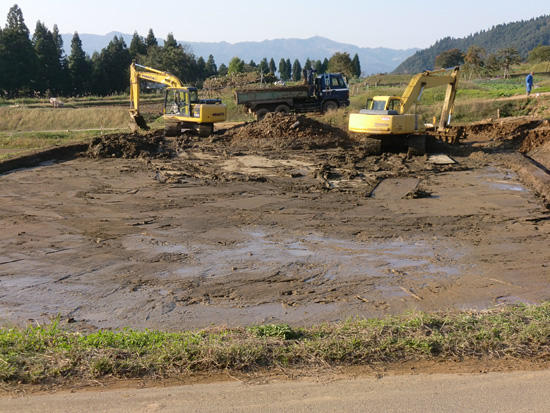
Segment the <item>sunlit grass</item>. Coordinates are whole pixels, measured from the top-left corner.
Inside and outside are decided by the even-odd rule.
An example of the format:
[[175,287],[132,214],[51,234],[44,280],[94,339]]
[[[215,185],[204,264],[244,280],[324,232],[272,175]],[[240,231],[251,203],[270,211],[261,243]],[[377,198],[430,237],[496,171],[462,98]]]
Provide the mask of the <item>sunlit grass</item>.
[[5,327],[0,329],[0,381],[8,384],[23,383],[56,383],[105,378],[175,378],[184,373],[227,370],[245,372],[282,366],[300,368],[332,367],[348,365],[374,365],[415,360],[516,359],[534,359],[548,356],[550,348],[550,303],[535,306],[518,306],[502,307],[480,312],[474,311],[431,313],[409,312],[402,315],[371,319],[352,319],[338,323],[330,323],[304,328],[293,328],[286,324],[273,324],[231,328],[220,326],[197,331],[169,332],[125,329],[116,331],[104,330],[86,334],[64,330],[57,319],[47,326]]

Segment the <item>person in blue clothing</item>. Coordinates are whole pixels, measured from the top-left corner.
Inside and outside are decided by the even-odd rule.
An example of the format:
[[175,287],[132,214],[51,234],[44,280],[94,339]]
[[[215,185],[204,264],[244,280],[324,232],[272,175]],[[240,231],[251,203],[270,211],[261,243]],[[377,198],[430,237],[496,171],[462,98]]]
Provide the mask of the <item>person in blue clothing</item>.
[[527,96],[529,96],[530,95],[533,84],[533,78],[534,72],[532,72],[526,76],[526,88]]

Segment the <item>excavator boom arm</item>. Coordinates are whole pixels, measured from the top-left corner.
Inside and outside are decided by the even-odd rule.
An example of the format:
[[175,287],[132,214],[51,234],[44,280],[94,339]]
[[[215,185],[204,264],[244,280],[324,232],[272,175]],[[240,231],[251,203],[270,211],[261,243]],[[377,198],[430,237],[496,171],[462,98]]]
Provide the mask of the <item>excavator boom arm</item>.
[[[133,62],[130,67],[130,114],[136,125],[144,129],[149,129],[139,111],[140,93],[140,80],[144,80],[152,82],[164,84],[170,87],[182,87],[182,82],[177,77],[166,72],[160,71],[156,69],[140,65]],[[136,67],[143,69],[138,71]]]
[[440,75],[440,73],[448,72],[450,69],[442,69],[434,71],[425,71],[414,76],[409,83],[401,99],[401,107],[399,112],[402,114],[407,113],[414,103],[421,95],[424,89],[445,85],[447,85],[447,88],[442,117],[442,120],[447,118],[453,107],[457,89],[459,68],[458,66],[453,69],[452,74],[446,75]]

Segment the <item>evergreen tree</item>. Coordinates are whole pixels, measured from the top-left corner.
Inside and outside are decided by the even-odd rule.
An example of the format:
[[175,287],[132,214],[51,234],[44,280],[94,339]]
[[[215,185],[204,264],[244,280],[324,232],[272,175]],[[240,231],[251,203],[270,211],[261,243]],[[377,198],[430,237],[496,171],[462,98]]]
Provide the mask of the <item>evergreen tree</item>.
[[292,66],[290,61],[291,60],[287,58],[285,62],[285,77],[288,81],[289,80],[292,78]]
[[39,91],[43,96],[47,91],[54,96],[58,95],[62,88],[57,82],[61,79],[62,69],[60,51],[55,41],[53,34],[42,22],[38,21],[35,30],[32,41],[38,61],[38,68],[34,87],[35,91]]
[[197,59],[196,64],[197,69],[196,72],[197,79],[202,82],[203,81],[207,78],[206,66],[206,62],[202,56]]
[[325,73],[325,69],[322,62],[320,60],[316,60],[314,64],[314,70],[316,71],[317,75],[323,74]]
[[283,57],[282,59],[281,57],[279,64],[279,76],[281,80],[285,81],[289,79],[287,76],[286,66],[286,62]]
[[269,64],[269,71],[274,74],[276,73],[277,69],[273,58],[271,58]]
[[207,61],[206,62],[205,66],[206,76],[207,78],[216,75],[218,71],[214,58],[212,54],[210,54]]
[[92,68],[90,59],[86,55],[82,48],[82,43],[77,32],[75,32],[71,41],[71,53],[68,59],[68,69],[72,87],[71,94],[80,95],[90,92],[91,83],[90,85]]
[[228,74],[228,70],[227,66],[223,63],[219,66],[218,71],[218,75],[221,76],[226,76]]
[[326,57],[323,61],[322,66],[322,72],[320,73],[327,73],[329,65],[329,61]]
[[293,81],[300,81],[302,77],[302,67],[298,59],[296,59],[293,64],[292,67],[292,77]]
[[37,71],[37,57],[30,38],[30,32],[24,22],[22,11],[16,4],[9,11],[7,18],[7,24],[2,32],[2,36],[0,44],[0,55],[2,58],[0,68],[0,88],[6,92],[9,98],[21,94],[30,94],[34,89],[34,81]]
[[268,74],[270,70],[269,69],[269,64],[268,66],[267,58],[263,58],[260,63],[258,67],[259,71],[264,74]]
[[304,64],[303,68],[304,70],[313,68],[314,64],[309,58],[307,58],[305,63]]
[[352,61],[353,77],[358,78],[361,76],[361,68],[359,58],[357,53],[356,53],[353,58]]
[[113,40],[109,43],[107,47],[101,51],[94,65],[94,80],[95,88],[98,94],[105,95],[122,92],[129,88],[129,68],[131,61],[129,52],[122,37],[114,36]]
[[164,47],[166,48],[171,47],[178,47],[178,43],[177,42],[173,35],[173,33],[169,33],[164,43]]
[[148,35],[147,36],[145,40],[145,45],[147,49],[151,47],[158,47],[158,42],[154,34],[152,29],[149,29]]
[[147,54],[147,47],[143,38],[135,31],[132,38],[129,48],[129,52],[131,60],[134,61],[138,58],[139,55],[143,55]]
[[60,60],[61,70],[56,76],[55,83],[61,94],[69,93],[71,89],[71,84],[70,77],[68,69],[68,59],[65,53],[64,48],[64,44],[63,39],[59,31],[57,24],[54,24],[52,32],[53,36],[56,46],[58,55]]

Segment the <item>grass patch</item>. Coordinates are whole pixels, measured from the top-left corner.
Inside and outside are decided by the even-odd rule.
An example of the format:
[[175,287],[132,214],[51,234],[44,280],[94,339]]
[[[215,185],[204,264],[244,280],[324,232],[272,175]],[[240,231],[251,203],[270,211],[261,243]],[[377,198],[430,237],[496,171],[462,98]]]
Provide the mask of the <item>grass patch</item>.
[[296,329],[284,324],[273,324],[234,328],[214,327],[203,330],[182,332],[140,331],[129,329],[82,334],[63,330],[56,319],[48,326],[0,329],[0,382],[7,384],[58,384],[94,379],[117,378],[175,378],[191,372],[208,372],[228,370],[245,372],[281,366],[300,368],[331,366],[372,365],[417,360],[454,359],[547,359],[550,348],[550,302],[535,306],[512,306],[480,312],[423,313],[411,312],[403,315],[372,319],[352,319],[344,322]]

